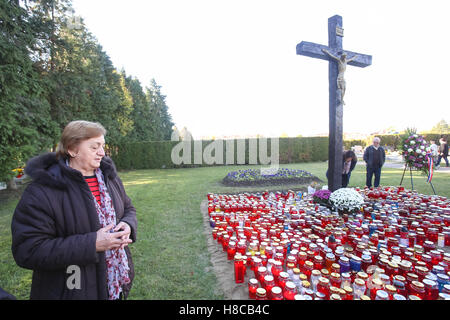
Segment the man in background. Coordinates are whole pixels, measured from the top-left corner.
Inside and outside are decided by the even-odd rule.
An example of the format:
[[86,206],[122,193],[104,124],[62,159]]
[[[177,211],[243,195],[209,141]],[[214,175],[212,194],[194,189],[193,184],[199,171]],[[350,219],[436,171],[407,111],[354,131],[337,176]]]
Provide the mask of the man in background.
[[447,143],[447,139],[443,136],[442,135],[440,139],[439,156],[437,162],[437,166],[438,168],[442,159],[443,158],[446,163],[446,167],[449,167],[449,163],[448,158],[449,148]]
[[370,188],[372,185],[372,178],[374,174],[375,176],[374,183],[374,187],[378,187],[380,183],[381,169],[384,164],[385,160],[385,151],[380,145],[380,137],[374,137],[372,145],[366,148],[363,158],[366,163],[366,186]]

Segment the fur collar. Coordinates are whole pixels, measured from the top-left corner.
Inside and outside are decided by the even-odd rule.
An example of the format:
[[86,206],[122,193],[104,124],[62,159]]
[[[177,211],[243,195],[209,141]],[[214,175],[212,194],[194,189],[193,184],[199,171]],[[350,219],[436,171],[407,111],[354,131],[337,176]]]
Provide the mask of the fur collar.
[[[47,186],[59,189],[67,189],[67,179],[80,181],[84,181],[80,172],[67,166],[65,163],[65,159],[57,159],[55,153],[46,153],[41,155],[40,155],[33,158],[28,161],[25,169],[25,173],[32,178],[34,182]],[[117,170],[111,158],[104,156],[101,162],[100,167],[103,174],[106,179],[114,179],[117,175]]]

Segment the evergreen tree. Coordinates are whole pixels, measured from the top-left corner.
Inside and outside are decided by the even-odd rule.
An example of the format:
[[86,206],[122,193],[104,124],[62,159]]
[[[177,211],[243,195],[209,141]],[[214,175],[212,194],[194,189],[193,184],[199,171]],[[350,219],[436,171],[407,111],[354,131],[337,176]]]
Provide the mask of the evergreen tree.
[[170,140],[173,124],[165,100],[165,96],[161,94],[160,87],[153,78],[145,93],[138,80],[126,75],[125,71],[118,72],[108,56],[96,39],[87,29],[81,18],[75,16],[69,0],[31,0],[23,2],[18,0],[0,0],[0,105],[2,117],[0,119],[0,181],[4,181],[12,176],[12,170],[37,153],[55,148],[62,130],[69,121],[83,119],[102,123],[108,131],[107,142],[112,145],[129,141]]
[[55,131],[55,127],[49,116],[49,105],[45,98],[42,84],[30,58],[30,52],[35,49],[36,44],[34,31],[26,10],[22,8],[17,0],[1,0],[0,5],[0,105],[1,110],[0,127],[0,182],[10,179],[13,175],[11,170],[25,163],[30,156],[47,148]]
[[165,101],[166,96],[161,93],[161,87],[156,83],[155,79],[152,79],[146,93],[148,102],[150,107],[151,122],[152,132],[152,140],[158,141],[169,140],[171,136],[173,124],[172,119],[168,111],[168,108]]
[[431,132],[434,133],[443,134],[450,133],[450,129],[448,123],[443,119],[437,123],[432,129]]

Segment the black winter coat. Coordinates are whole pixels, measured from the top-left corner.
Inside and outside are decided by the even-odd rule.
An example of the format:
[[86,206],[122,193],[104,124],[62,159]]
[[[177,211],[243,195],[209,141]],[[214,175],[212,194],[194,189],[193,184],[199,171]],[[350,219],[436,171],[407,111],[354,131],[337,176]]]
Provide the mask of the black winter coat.
[[[15,210],[12,221],[12,253],[17,264],[22,267],[33,270],[30,299],[108,299],[106,265],[104,252],[96,252],[96,232],[101,228],[95,206],[95,200],[81,173],[67,166],[64,159],[56,159],[55,153],[48,153],[32,159],[28,162],[25,171],[33,180],[26,188]],[[112,160],[104,156],[100,166],[104,176],[106,185],[114,204],[117,222],[125,222],[131,226],[130,240],[136,241],[137,222],[135,209],[125,192],[122,182],[118,176]],[[69,289],[67,282],[74,272],[67,268],[72,265],[80,267],[80,289]],[[125,250],[127,255],[130,269],[130,280],[134,279],[134,268],[129,249],[126,245]],[[122,288],[125,299],[131,288],[131,282]]]
[[[374,166],[374,153],[375,149],[373,145],[367,147],[364,153],[363,158],[366,163],[366,166],[369,167],[373,168]],[[381,152],[381,158],[380,167],[382,167],[384,165],[385,161],[385,157],[386,157],[384,148],[380,146],[379,148]]]

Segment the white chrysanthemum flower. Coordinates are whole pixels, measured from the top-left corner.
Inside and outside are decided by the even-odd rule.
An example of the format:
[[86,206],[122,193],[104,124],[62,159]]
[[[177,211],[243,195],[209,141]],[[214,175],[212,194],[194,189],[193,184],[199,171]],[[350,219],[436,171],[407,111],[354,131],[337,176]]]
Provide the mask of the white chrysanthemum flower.
[[410,144],[413,145],[415,144],[415,141],[410,141]]
[[329,199],[332,204],[338,209],[351,211],[360,209],[364,201],[364,199],[357,191],[352,188],[342,188],[335,191],[331,194]]

